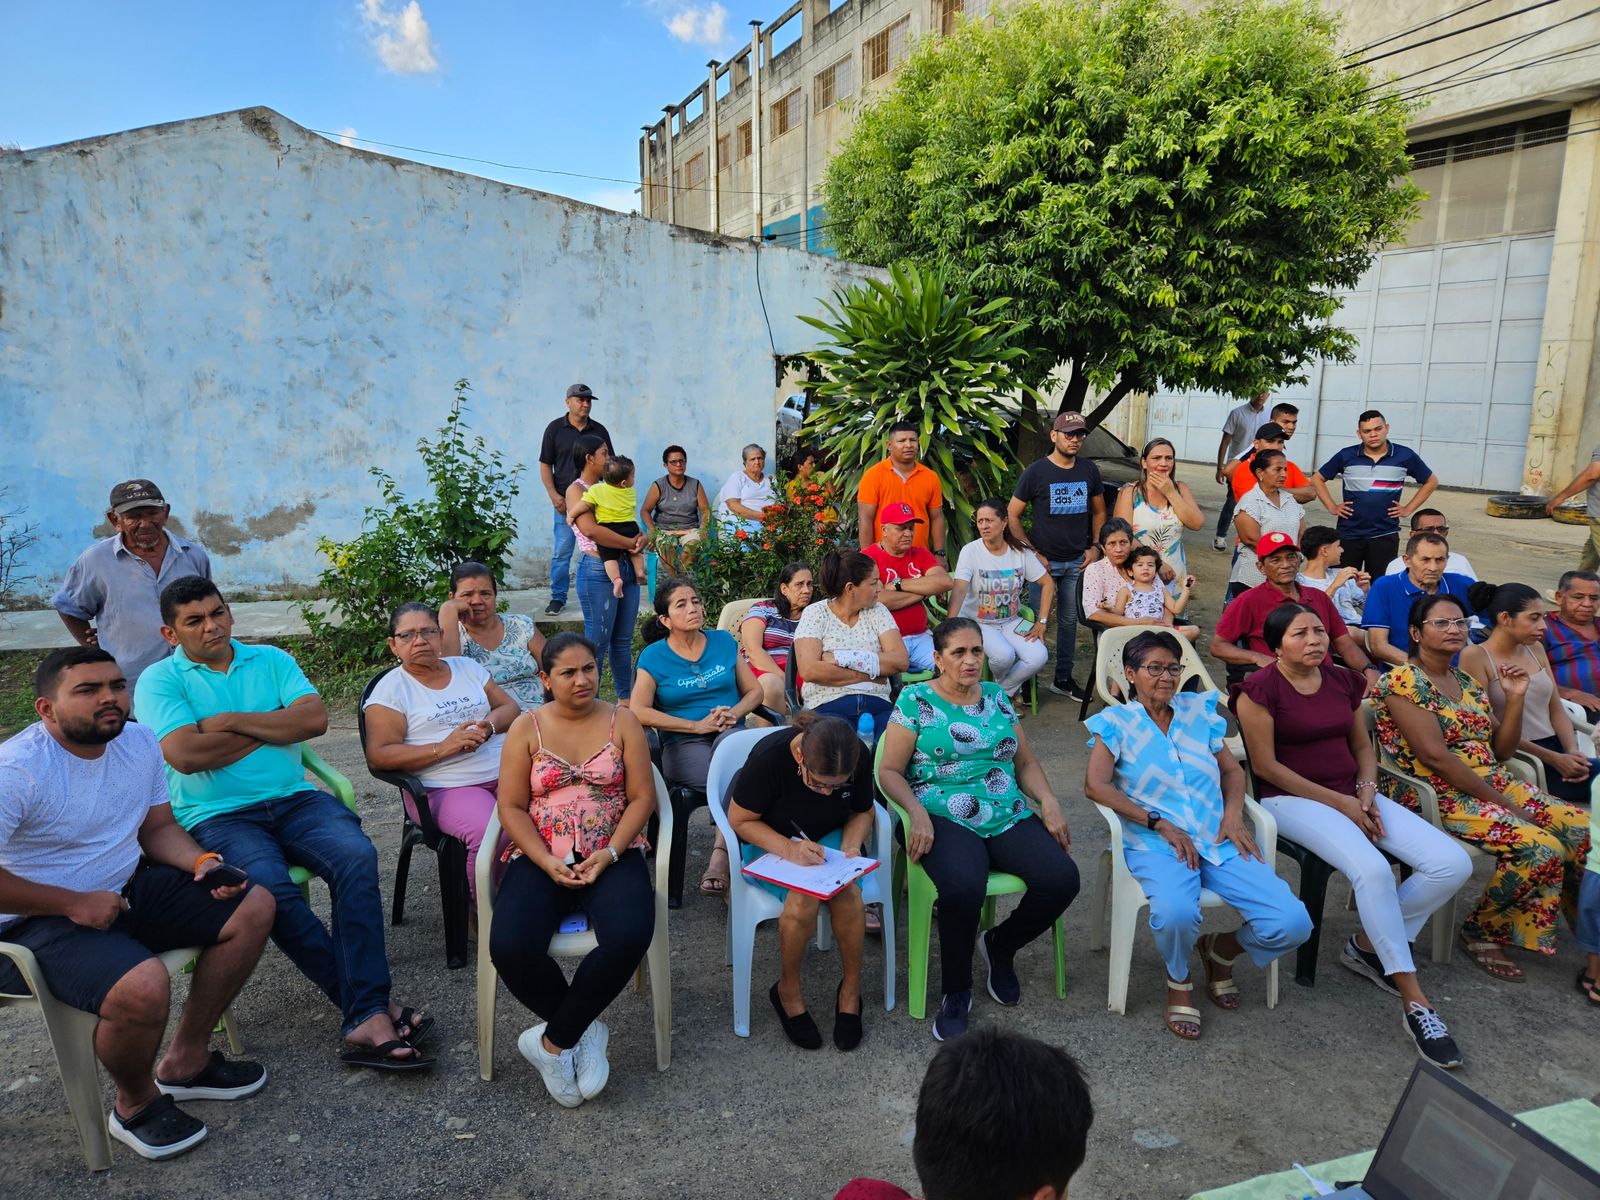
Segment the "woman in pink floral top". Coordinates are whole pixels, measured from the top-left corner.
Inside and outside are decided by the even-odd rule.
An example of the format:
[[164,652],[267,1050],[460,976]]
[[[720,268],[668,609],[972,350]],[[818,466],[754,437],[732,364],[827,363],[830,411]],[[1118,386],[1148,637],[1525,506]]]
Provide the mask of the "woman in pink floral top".
[[[598,1019],[638,967],[654,935],[654,903],[642,832],[655,807],[653,772],[644,730],[628,710],[597,701],[599,673],[594,645],[572,632],[549,638],[540,659],[546,704],[519,717],[507,732],[498,791],[498,814],[511,844],[489,936],[491,960],[513,996],[544,1020],[523,1032],[517,1043],[558,1103],[573,1108],[603,1089],[609,1073],[607,1027]],[[563,918],[582,912],[599,942],[568,980],[547,949]]]

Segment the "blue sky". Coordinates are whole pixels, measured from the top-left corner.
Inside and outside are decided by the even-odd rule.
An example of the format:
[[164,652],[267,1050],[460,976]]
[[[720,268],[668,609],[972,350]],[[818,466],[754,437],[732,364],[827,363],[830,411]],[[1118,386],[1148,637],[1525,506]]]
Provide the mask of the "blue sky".
[[659,117],[662,104],[679,102],[705,74],[705,63],[748,43],[748,18],[771,19],[787,5],[771,0],[731,11],[716,0],[294,0],[257,2],[0,0],[0,142],[30,148],[255,105],[266,105],[313,129],[507,163],[625,180],[573,178],[395,153],[623,209],[636,204],[639,126]]

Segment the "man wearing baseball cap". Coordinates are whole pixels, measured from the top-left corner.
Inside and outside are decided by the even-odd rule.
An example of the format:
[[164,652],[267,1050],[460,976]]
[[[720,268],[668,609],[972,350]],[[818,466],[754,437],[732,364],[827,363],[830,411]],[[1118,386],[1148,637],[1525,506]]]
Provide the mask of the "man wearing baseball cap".
[[1238,682],[1259,667],[1272,665],[1277,661],[1264,639],[1264,624],[1269,612],[1283,604],[1296,601],[1313,609],[1322,621],[1333,651],[1348,668],[1365,673],[1369,683],[1376,679],[1382,668],[1372,662],[1353,637],[1326,594],[1313,587],[1301,587],[1296,577],[1303,558],[1293,537],[1277,531],[1261,537],[1255,547],[1258,567],[1266,581],[1238,595],[1225,607],[1212,640],[1210,653],[1229,666],[1228,681]]
[[880,525],[879,539],[862,551],[876,563],[883,586],[881,601],[892,614],[909,654],[909,670],[913,672],[931,671],[933,667],[933,645],[925,602],[928,597],[945,595],[952,590],[954,582],[948,571],[927,548],[914,544],[914,531],[923,522],[906,503],[897,502],[884,505],[878,514]]
[[[1073,677],[1077,631],[1076,601],[1082,569],[1098,557],[1097,539],[1106,515],[1103,481],[1094,461],[1078,457],[1089,428],[1080,412],[1058,414],[1051,427],[1052,453],[1028,466],[1019,477],[1008,506],[1008,524],[1014,537],[1038,551],[1047,561],[1056,584],[1056,662],[1050,691],[1080,701],[1086,693]],[[1032,532],[1024,532],[1021,516],[1031,506]],[[1047,614],[1040,612],[1037,619],[1045,621]]]
[[130,695],[141,671],[169,655],[172,648],[161,635],[160,592],[173,579],[194,575],[211,579],[209,559],[204,549],[166,530],[171,509],[159,488],[149,479],[131,479],[112,487],[106,516],[115,534],[91,545],[75,561],[50,603],[74,639],[83,646],[98,646],[113,655],[127,679]]
[[595,395],[586,383],[574,383],[565,390],[566,414],[550,423],[544,431],[539,459],[541,480],[553,506],[553,545],[550,571],[552,598],[545,611],[552,616],[559,614],[567,602],[571,579],[571,559],[576,546],[576,536],[568,522],[564,497],[567,489],[578,476],[571,451],[579,436],[592,435],[603,439],[609,452],[615,452],[609,433],[602,424],[589,418]]

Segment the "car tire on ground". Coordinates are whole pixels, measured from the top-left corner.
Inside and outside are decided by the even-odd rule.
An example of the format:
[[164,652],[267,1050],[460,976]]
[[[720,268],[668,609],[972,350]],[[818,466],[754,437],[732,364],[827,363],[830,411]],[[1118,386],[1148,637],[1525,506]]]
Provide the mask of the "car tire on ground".
[[1581,502],[1576,504],[1564,504],[1556,509],[1553,515],[1553,519],[1561,523],[1575,525],[1587,525],[1589,521],[1589,515],[1586,503]]
[[1545,507],[1549,497],[1511,494],[1490,496],[1486,503],[1486,513],[1490,516],[1499,518],[1524,520],[1545,518],[1547,515]]

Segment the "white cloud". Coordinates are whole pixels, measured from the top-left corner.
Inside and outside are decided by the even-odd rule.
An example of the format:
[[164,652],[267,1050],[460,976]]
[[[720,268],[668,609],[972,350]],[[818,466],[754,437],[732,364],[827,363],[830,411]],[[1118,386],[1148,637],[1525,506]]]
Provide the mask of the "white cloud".
[[356,142],[357,134],[357,130],[351,126],[345,126],[338,131],[338,139],[341,144],[348,147],[354,147]]
[[625,213],[637,213],[639,209],[639,198],[637,188],[617,187],[601,188],[578,198],[592,205]]
[[418,0],[411,0],[398,10],[388,7],[385,0],[361,0],[361,8],[372,46],[385,68],[396,74],[430,74],[439,69],[431,32]]
[[727,10],[722,4],[713,2],[708,4],[694,5],[678,9],[665,21],[669,32],[680,41],[718,47],[727,41]]

